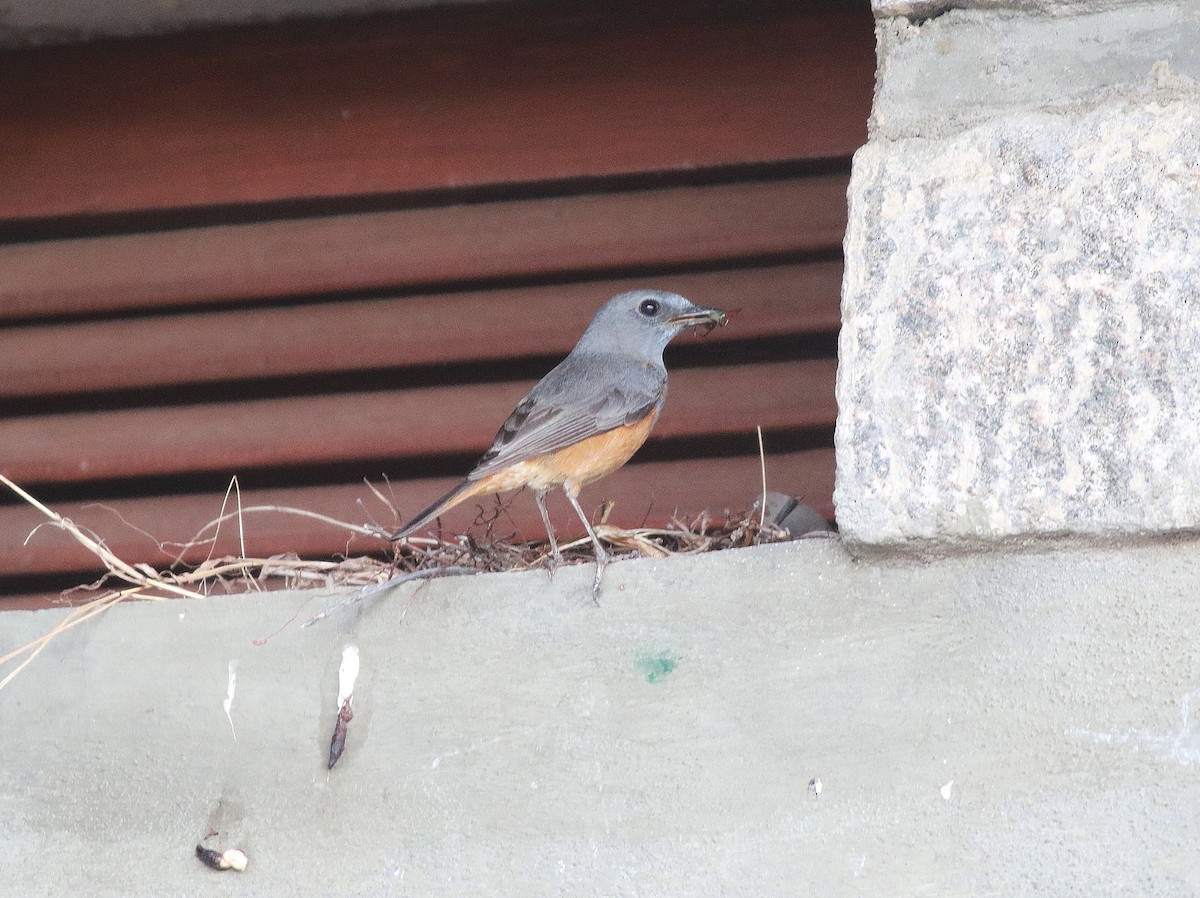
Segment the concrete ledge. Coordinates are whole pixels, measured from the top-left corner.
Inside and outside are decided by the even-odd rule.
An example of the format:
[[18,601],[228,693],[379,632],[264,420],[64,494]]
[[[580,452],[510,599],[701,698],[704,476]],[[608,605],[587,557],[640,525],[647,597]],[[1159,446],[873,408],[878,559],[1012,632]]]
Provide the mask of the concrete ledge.
[[1034,112],[1076,114],[1111,99],[1159,101],[1200,86],[1200,6],[1178,0],[1146,1],[1098,10],[1093,3],[1051,4],[1067,15],[1043,15],[1020,4],[993,4],[987,9],[957,9],[917,25],[902,17],[879,20],[877,89],[871,117],[871,140],[915,137],[930,139],[945,137],[1004,115]]
[[[0,843],[0,891],[5,894],[468,895],[885,895],[912,894],[1193,895],[1200,887],[1200,726],[1200,654],[1195,651],[1200,552],[1196,546],[963,557],[931,564],[855,562],[836,541],[813,541],[683,559],[614,563],[598,609],[588,599],[589,568],[467,578],[399,590],[303,630],[298,625],[339,597],[326,592],[238,596],[122,607],[62,637],[0,695],[6,751],[0,782],[7,831]],[[325,771],[341,650],[352,641],[363,660],[346,754],[334,772]],[[198,865],[192,847],[212,828],[251,856],[246,874],[216,874]],[[59,612],[5,614],[1,652],[47,630]],[[237,663],[233,736],[223,708],[231,660]]]
[[928,20],[956,10],[977,10],[997,12],[1010,12],[1048,17],[1064,17],[1102,12],[1133,6],[1145,6],[1146,0],[871,0],[872,11],[877,19],[904,17],[919,21]]

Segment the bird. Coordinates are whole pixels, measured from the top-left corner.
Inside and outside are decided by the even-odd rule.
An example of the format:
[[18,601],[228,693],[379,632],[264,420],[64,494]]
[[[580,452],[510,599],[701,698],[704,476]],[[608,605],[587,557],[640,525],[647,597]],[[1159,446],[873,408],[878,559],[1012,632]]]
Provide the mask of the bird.
[[562,558],[545,503],[546,493],[560,487],[579,517],[595,549],[596,567],[591,594],[597,599],[608,555],[577,499],[581,488],[621,468],[645,442],[666,400],[667,374],[662,355],[669,342],[685,329],[698,326],[717,327],[728,322],[725,311],[701,307],[677,293],[640,288],[613,296],[602,305],[571,352],[533,387],[502,424],[492,444],[464,480],[390,536],[392,541],[402,540],[466,499],[530,487],[551,544],[551,573],[561,564]]
[[808,535],[816,535],[827,536],[835,532],[834,528],[814,507],[801,503],[798,498],[781,492],[769,491],[760,500],[755,502],[754,510],[763,513],[763,520],[788,533],[793,540]]

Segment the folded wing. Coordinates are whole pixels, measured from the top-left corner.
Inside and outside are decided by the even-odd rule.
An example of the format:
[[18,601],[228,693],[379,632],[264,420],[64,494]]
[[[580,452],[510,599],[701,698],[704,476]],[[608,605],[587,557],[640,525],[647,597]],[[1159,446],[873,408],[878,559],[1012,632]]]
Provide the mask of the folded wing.
[[586,438],[641,421],[665,399],[666,370],[622,356],[590,355],[581,360],[570,356],[544,378],[518,405],[499,430],[492,445],[467,478],[476,480],[514,464],[568,447]]

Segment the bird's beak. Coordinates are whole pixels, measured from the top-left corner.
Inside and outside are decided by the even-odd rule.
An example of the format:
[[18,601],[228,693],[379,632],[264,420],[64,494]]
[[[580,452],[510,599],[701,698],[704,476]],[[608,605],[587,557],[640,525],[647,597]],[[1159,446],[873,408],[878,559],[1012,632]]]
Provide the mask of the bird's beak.
[[727,321],[727,315],[723,311],[709,308],[697,308],[693,311],[671,317],[667,320],[671,324],[677,324],[686,327],[705,325],[710,329],[725,325]]

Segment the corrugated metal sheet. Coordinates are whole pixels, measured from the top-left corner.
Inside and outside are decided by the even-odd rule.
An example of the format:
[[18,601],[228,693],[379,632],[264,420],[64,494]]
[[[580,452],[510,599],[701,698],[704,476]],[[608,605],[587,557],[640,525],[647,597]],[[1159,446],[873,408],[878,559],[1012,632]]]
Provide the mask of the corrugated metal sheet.
[[[245,504],[288,504],[355,521],[398,522],[361,482],[384,483],[401,517],[416,512],[469,468],[522,392],[568,350],[605,297],[635,284],[677,289],[699,302],[737,310],[729,327],[670,349],[672,393],[656,433],[631,465],[585,492],[585,500],[616,499],[613,522],[635,524],[708,509],[746,509],[759,488],[755,425],[766,429],[770,486],[796,493],[831,514],[834,358],[848,155],[864,138],[874,67],[871,19],[866,9],[742,3],[564,10],[513,6],[444,10],[341,22],[256,28],[0,54],[0,387],[0,470],[99,534],[126,559],[162,565],[219,510],[229,476],[239,474]],[[34,510],[0,496],[0,592],[11,606],[94,573],[96,562],[62,534],[42,528]],[[385,547],[316,522],[267,513],[249,518],[248,545],[256,554],[372,552]],[[504,522],[530,539],[541,535],[533,502],[515,501]],[[479,509],[463,508],[443,521],[449,529],[470,526]],[[572,515],[554,512],[569,532]]]

